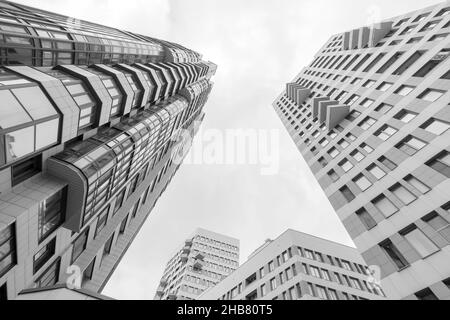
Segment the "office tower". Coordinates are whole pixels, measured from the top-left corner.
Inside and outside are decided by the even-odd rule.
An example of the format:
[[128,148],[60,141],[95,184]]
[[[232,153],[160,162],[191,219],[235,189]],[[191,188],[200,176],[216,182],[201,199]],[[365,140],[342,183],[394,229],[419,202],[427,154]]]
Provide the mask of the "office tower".
[[391,299],[450,299],[450,245],[450,130],[450,92],[450,62],[449,56],[450,8],[446,2],[438,5],[383,21],[373,26],[361,28],[333,36],[318,53],[312,63],[303,70],[277,99],[273,105],[300,151],[355,243],[367,264],[381,267],[382,287]]
[[372,284],[366,267],[360,255],[355,248],[348,247],[344,245],[293,230],[288,230],[274,240],[268,240],[259,248],[232,274],[214,287],[208,290],[197,299],[202,300],[314,300],[318,299],[333,300],[379,300],[384,299],[383,293],[377,286]]
[[14,299],[23,289],[40,288],[67,283],[78,287],[80,277],[82,288],[94,292],[101,291],[162,193],[178,169],[179,161],[173,161],[172,153],[182,157],[189,144],[179,138],[184,129],[195,134],[204,116],[203,110],[212,86],[210,79],[217,69],[213,63],[203,61],[198,53],[176,44],[8,2],[0,1],[0,294],[0,298]]
[[199,228],[183,243],[170,260],[167,265],[156,292],[154,300],[191,300],[195,299],[207,289],[216,285],[239,267],[239,240],[213,232]]

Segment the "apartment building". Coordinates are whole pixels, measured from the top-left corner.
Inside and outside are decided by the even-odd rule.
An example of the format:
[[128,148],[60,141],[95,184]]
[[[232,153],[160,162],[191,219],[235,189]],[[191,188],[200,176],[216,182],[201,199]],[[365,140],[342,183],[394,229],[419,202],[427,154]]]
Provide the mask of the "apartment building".
[[0,2],[0,300],[16,298],[24,290],[48,288],[68,282],[91,292],[101,292],[106,283],[179,167],[173,155],[183,156],[182,151],[190,146],[180,139],[181,133],[187,131],[194,135],[204,116],[203,108],[212,88],[211,78],[216,70],[216,65],[202,59],[200,54],[177,44],[60,15],[6,1]]
[[233,273],[214,287],[210,288],[197,299],[202,300],[380,300],[384,299],[384,293],[375,281],[371,281],[370,273],[364,263],[362,258],[356,249],[300,232],[292,230],[288,230],[274,240],[268,240],[249,257],[247,261]]
[[195,299],[206,290],[216,285],[239,267],[239,240],[210,231],[199,228],[192,234],[188,238],[180,247],[169,261],[167,265],[155,295],[155,300],[191,300]]
[[313,62],[302,70],[274,102],[273,106],[305,160],[323,189],[367,264],[381,267],[382,285],[389,298],[396,299],[430,300],[450,298],[450,149],[450,47],[450,5],[444,3],[332,36],[315,57]]

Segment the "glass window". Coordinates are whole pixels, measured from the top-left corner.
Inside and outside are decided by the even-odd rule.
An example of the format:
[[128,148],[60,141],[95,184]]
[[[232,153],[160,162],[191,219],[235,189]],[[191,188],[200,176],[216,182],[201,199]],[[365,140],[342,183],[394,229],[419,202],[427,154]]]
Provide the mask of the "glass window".
[[395,93],[399,95],[406,96],[414,90],[414,87],[406,86],[407,85],[402,85]]
[[363,208],[356,212],[356,214],[367,229],[368,230],[369,230],[375,227],[377,224],[376,222],[368,212]]
[[55,237],[53,240],[52,240],[45,246],[34,255],[33,262],[33,272],[35,273],[41,269],[51,258],[55,253],[56,239]]
[[65,200],[67,189],[65,188],[49,198],[39,204],[38,213],[38,223],[39,227],[38,231],[39,235],[39,242],[43,241],[63,223],[65,218]]
[[422,220],[428,224],[437,232],[448,241],[450,242],[450,223],[436,212],[432,212],[432,213],[423,218]]
[[436,135],[440,135],[447,131],[450,127],[450,124],[447,123],[436,119],[432,119],[425,124],[421,127],[425,130]]
[[0,231],[0,278],[13,267],[16,263],[16,253],[15,230],[15,224],[14,224],[7,227]]
[[33,121],[32,120],[14,97],[9,90],[0,90],[0,101],[2,101],[2,108],[0,108],[0,128],[6,129],[12,127],[30,122]]
[[398,209],[386,196],[382,195],[376,199],[372,201],[372,202],[379,211],[387,218],[391,216],[396,213]]
[[358,187],[363,191],[364,191],[371,187],[372,185],[372,184],[364,175],[360,174],[355,178],[353,180]]
[[395,146],[400,150],[411,156],[415,154],[422,149],[427,145],[426,143],[412,136],[408,136],[408,137],[398,144]]
[[440,250],[424,233],[415,226],[412,227],[405,231],[401,233],[405,238],[416,250],[420,255],[424,258]]
[[349,202],[353,201],[355,198],[355,196],[351,190],[346,186],[344,186],[339,190],[345,199]]
[[439,300],[437,296],[428,288],[416,293],[415,292],[415,297],[416,296],[418,300]]
[[42,155],[38,155],[38,156],[28,159],[22,161],[13,165],[11,173],[12,175],[12,185],[13,187],[41,172],[42,168],[41,163],[42,165]]
[[349,161],[346,159],[340,163],[339,164],[344,171],[346,172],[350,171],[353,167],[353,164]]
[[407,261],[396,247],[390,240],[387,240],[380,244],[380,246],[388,255],[393,261],[397,267],[398,269],[402,269],[409,265]]
[[406,176],[405,181],[415,188],[420,192],[424,194],[425,194],[431,190],[431,188],[430,188],[421,181],[414,177],[414,176],[411,175],[407,177]]
[[74,242],[73,244],[72,257],[72,263],[81,255],[86,248],[88,239],[89,232],[89,228],[83,232]]
[[448,151],[444,151],[435,158],[427,163],[426,164],[435,170],[449,178],[450,178],[450,154]]
[[382,179],[385,175],[386,177],[386,173],[376,165],[372,165],[368,167],[367,170],[378,180]]
[[59,280],[60,265],[60,261],[59,259],[53,263],[40,277],[35,283],[37,288],[42,288],[54,286]]
[[316,286],[317,294],[318,298],[322,299],[327,300],[328,298],[325,287],[320,286]]
[[407,110],[403,110],[398,113],[398,114],[394,116],[394,118],[401,121],[405,123],[408,123],[412,121],[417,115],[416,113],[411,112]]
[[392,127],[385,125],[379,130],[374,134],[384,141],[387,141],[391,136],[395,134],[398,130]]
[[55,119],[42,123],[36,125],[36,150],[38,150],[52,145],[58,143],[58,139],[59,129],[58,131],[59,123],[59,119]]
[[51,103],[39,87],[28,87],[24,88],[11,89],[12,91],[28,112],[34,120],[37,120],[57,115],[57,113]]
[[319,268],[318,268],[314,266],[310,266],[310,271],[311,275],[318,278],[322,278]]
[[5,134],[5,140],[7,161],[9,162],[22,157],[31,153],[35,151],[34,146],[34,127],[30,127],[22,129],[16,131]]
[[420,99],[431,102],[437,101],[444,93],[443,91],[436,90],[430,89],[428,89],[425,91],[420,95],[419,95],[418,99]]

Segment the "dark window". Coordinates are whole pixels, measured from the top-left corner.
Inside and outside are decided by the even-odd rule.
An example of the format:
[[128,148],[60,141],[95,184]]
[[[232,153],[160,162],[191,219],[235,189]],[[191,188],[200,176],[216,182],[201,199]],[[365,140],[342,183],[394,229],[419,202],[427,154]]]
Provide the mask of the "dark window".
[[122,207],[124,200],[126,192],[126,189],[125,189],[123,190],[122,190],[118,196],[117,196],[114,209],[114,213],[115,213]]
[[353,201],[355,198],[355,196],[347,186],[345,186],[341,188],[340,191],[346,200],[349,202]]
[[248,286],[257,280],[257,276],[255,272],[254,274],[253,274],[246,279],[246,286]]
[[450,224],[447,220],[437,213],[437,212],[433,211],[433,212],[422,218],[422,220],[428,224],[430,226],[438,233],[449,242],[450,242]]
[[34,255],[33,264],[33,269],[34,274],[40,270],[51,258],[55,253],[56,239],[55,237],[53,240],[52,240],[45,246]]
[[79,257],[86,248],[88,239],[89,232],[89,228],[83,232],[74,242],[73,244],[72,259],[72,263]]
[[125,232],[126,226],[127,226],[128,214],[124,219],[121,224],[119,233],[122,234],[126,233]]
[[415,296],[420,300],[439,300],[435,294],[428,288],[425,289],[419,292],[415,293]]
[[42,168],[41,163],[42,165],[42,155],[38,155],[38,156],[25,160],[12,166],[12,186],[15,186],[24,181],[41,172]]
[[1,286],[0,287],[0,301],[6,301],[8,300],[7,289],[7,285],[6,283]]
[[64,222],[65,218],[65,212],[67,192],[67,188],[65,188],[41,203],[40,203],[38,212],[39,238],[39,242],[42,242],[44,240],[60,226]]
[[97,237],[98,233],[105,227],[107,223],[109,210],[109,206],[103,210],[99,215],[99,216],[96,227],[95,237]]
[[103,251],[103,256],[109,255],[111,252],[111,251],[114,237],[114,233],[106,243]]
[[376,72],[379,73],[383,73],[397,61],[403,54],[403,52],[397,52]]
[[385,53],[381,53],[362,71],[364,72],[368,72],[386,55]]
[[13,224],[0,231],[0,277],[7,273],[16,263],[16,259],[17,259],[16,255],[15,232],[15,224]]
[[133,220],[135,218],[139,209],[139,207],[140,201],[138,201],[133,207],[131,212],[132,214],[131,216]]
[[437,171],[442,174],[449,178],[450,178],[450,154],[448,151],[444,151],[437,156],[433,159],[426,163],[426,165]]
[[38,288],[43,288],[53,286],[59,281],[60,263],[60,259],[59,259],[53,263],[39,278],[36,282],[37,289]]
[[450,289],[450,278],[447,278],[447,279],[442,282],[448,287],[446,288]]
[[396,75],[401,75],[411,66],[424,54],[424,51],[417,51],[402,64],[393,74]]
[[257,298],[257,290],[254,291],[246,296],[245,300],[256,300]]
[[409,265],[407,261],[396,247],[390,240],[387,240],[382,243],[380,243],[380,247],[384,250],[393,261],[396,265],[398,269],[402,269]]
[[84,283],[90,280],[92,280],[95,263],[95,259],[96,261],[95,257],[94,259],[85,270],[83,273],[83,278],[82,283]]
[[443,50],[442,50],[435,56],[429,61],[418,71],[413,75],[416,77],[424,77],[433,70],[441,63],[447,58],[450,52],[450,49],[445,49]]
[[363,208],[356,212],[356,214],[360,219],[367,229],[368,230],[369,230],[375,227],[377,224],[376,222],[368,212]]

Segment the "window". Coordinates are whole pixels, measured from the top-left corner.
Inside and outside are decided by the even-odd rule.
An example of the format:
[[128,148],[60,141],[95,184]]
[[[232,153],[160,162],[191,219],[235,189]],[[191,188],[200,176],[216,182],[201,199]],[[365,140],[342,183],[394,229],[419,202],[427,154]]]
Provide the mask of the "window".
[[310,266],[310,271],[311,275],[317,278],[322,278],[321,275],[319,268],[318,268],[314,266]]
[[380,104],[375,110],[375,111],[385,114],[390,111],[393,107],[394,106],[384,103]]
[[52,240],[45,246],[34,255],[33,262],[33,273],[36,274],[51,258],[55,253],[56,239],[55,237],[53,240]]
[[7,287],[7,283],[6,283],[0,286],[0,302],[2,301],[6,301],[8,300]]
[[384,92],[385,92],[390,88],[391,88],[393,84],[392,83],[384,82],[380,84],[377,88],[377,90]]
[[262,297],[266,296],[267,292],[267,289],[265,284],[264,283],[261,287],[261,297]]
[[120,227],[119,234],[124,234],[126,229],[127,223],[127,222],[129,215],[127,215],[122,222]]
[[109,206],[103,210],[99,215],[99,216],[96,227],[95,237],[97,237],[98,233],[106,226],[108,217],[109,210]]
[[438,233],[449,242],[450,242],[450,223],[436,212],[433,211],[433,212],[421,219],[429,225]]
[[448,151],[444,151],[436,157],[425,164],[427,165],[433,169],[444,175],[449,178],[450,178],[450,154]]
[[123,189],[117,197],[116,200],[114,209],[114,213],[115,213],[122,207],[123,203],[126,193],[126,189],[127,188]]
[[358,279],[354,278],[350,278],[351,287],[356,288],[354,289],[362,290],[362,288],[360,283]]
[[396,70],[395,70],[393,74],[396,75],[401,75],[415,63],[425,52],[426,51],[417,51],[412,55]]
[[270,287],[272,291],[276,289],[277,287],[276,279],[274,278],[273,277],[270,281]]
[[307,283],[308,291],[310,295],[315,297],[315,295],[316,297],[314,288],[313,284],[309,283]]
[[373,152],[374,150],[374,149],[365,143],[361,144],[360,146],[363,150],[369,154]]
[[376,120],[370,117],[366,117],[365,119],[358,124],[363,130],[367,130],[368,129],[376,123]]
[[350,145],[346,140],[342,139],[338,142],[338,145],[344,149],[345,149]]
[[72,264],[82,253],[86,248],[87,244],[88,237],[89,233],[89,228],[86,230],[75,240],[73,244],[72,257]]
[[353,181],[363,192],[372,186],[372,184],[362,173],[355,178],[354,177]]
[[60,259],[58,259],[41,275],[35,283],[36,287],[38,288],[42,288],[54,286],[59,280],[60,264]]
[[328,281],[331,281],[330,275],[328,271],[329,270],[324,269],[320,270],[322,271],[323,278]]
[[94,268],[96,259],[92,260],[92,261],[84,271],[83,274],[82,283],[86,283],[88,281],[92,280],[93,276]]
[[402,269],[408,266],[409,264],[400,252],[396,247],[390,240],[387,240],[380,244],[380,246],[387,254],[392,260],[394,262],[398,269]]
[[375,83],[375,81],[373,80],[370,80],[366,81],[363,85],[363,87],[369,88],[373,86]]
[[339,152],[336,148],[332,147],[334,148],[330,149],[328,153],[329,153],[329,154],[332,158],[336,158],[339,154]]
[[450,128],[450,124],[447,123],[436,119],[431,119],[421,126],[421,128],[431,133],[436,135],[440,135],[444,133]]
[[400,232],[400,233],[411,245],[421,256],[423,258],[427,257],[436,252],[440,249],[420,230],[419,230],[414,224],[406,229]]
[[389,69],[403,54],[403,52],[397,52],[376,72],[378,73],[382,73],[387,72],[385,71]]
[[113,242],[114,238],[114,234],[112,234],[112,235],[109,239],[105,244],[103,252],[103,257],[105,257],[105,256],[110,254],[111,252]]
[[274,262],[272,261],[270,262],[269,263],[269,272],[270,272],[274,271],[275,267]]
[[403,85],[400,88],[395,91],[395,95],[396,94],[403,96],[406,96],[410,94],[414,89],[414,87]]
[[375,133],[375,135],[384,141],[386,141],[398,131],[398,130],[394,128],[387,125],[385,125]]
[[294,274],[292,269],[290,268],[289,268],[285,270],[286,276],[287,281],[291,280],[293,278]]
[[429,61],[418,71],[413,75],[416,77],[424,77],[430,73],[433,70],[449,56],[450,51],[449,49],[445,49],[443,50],[442,50],[435,56]]
[[424,142],[412,136],[409,136],[406,138],[398,144],[397,143],[396,148],[402,151],[411,156],[415,155],[417,152],[424,148],[427,144]]
[[366,108],[370,107],[374,102],[374,100],[368,99],[364,99],[361,104],[361,106],[362,106]]
[[365,157],[362,153],[357,150],[355,150],[350,154],[357,162],[361,162]]
[[356,212],[356,214],[359,218],[368,231],[369,230],[370,230],[376,226],[377,224],[376,222],[368,212],[363,208]]
[[333,182],[335,182],[339,180],[339,177],[337,173],[333,170],[332,170],[327,173],[331,180],[332,178]]
[[339,300],[338,296],[336,291],[332,289],[329,289],[328,292],[330,300]]
[[388,159],[384,156],[383,156],[378,159],[378,161],[379,161],[390,170],[392,171],[396,169],[397,167],[397,165],[395,163]]
[[355,198],[355,196],[347,186],[345,186],[341,188],[340,191],[344,198],[349,202],[353,201]]
[[375,164],[370,166],[366,169],[378,180],[382,179],[386,174],[385,172],[376,165]]
[[320,286],[316,286],[317,294],[318,298],[322,299],[327,300],[328,298],[325,287]]
[[14,224],[7,227],[0,231],[0,278],[13,267],[16,263],[16,253],[15,230],[15,224]]
[[264,268],[262,268],[259,270],[260,276],[260,278],[264,278],[265,275]]
[[25,160],[12,166],[12,185],[13,187],[28,179],[41,172],[42,168],[41,169],[42,159],[42,155],[38,155],[38,156]]
[[67,194],[67,187],[58,192],[54,195],[39,204],[38,211],[38,224],[39,228],[38,230],[39,242],[43,241],[60,226],[64,222],[65,218],[65,202]]
[[416,113],[411,112],[407,110],[403,110],[394,116],[394,118],[401,121],[405,123],[408,123],[414,119],[417,115]]
[[396,213],[398,209],[386,196],[382,195],[380,196],[374,200],[372,202],[377,209],[387,218],[391,216]]
[[412,186],[416,189],[423,194],[429,193],[428,192],[432,189],[429,187],[421,181],[411,175],[409,175],[404,179],[408,184]]
[[353,167],[353,164],[349,161],[346,159],[344,160],[343,161],[339,163],[339,166],[346,172],[350,171]]
[[421,99],[430,102],[434,102],[438,100],[444,93],[444,91],[436,90],[432,89],[428,89],[418,96],[418,99]]
[[257,280],[257,277],[255,272],[254,274],[253,274],[246,279],[246,286],[248,286]]
[[418,300],[439,300],[435,294],[428,288],[416,293],[415,292],[415,297],[416,296]]
[[313,252],[309,250],[305,250],[305,254],[308,259],[314,260],[315,258]]

